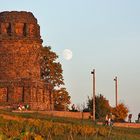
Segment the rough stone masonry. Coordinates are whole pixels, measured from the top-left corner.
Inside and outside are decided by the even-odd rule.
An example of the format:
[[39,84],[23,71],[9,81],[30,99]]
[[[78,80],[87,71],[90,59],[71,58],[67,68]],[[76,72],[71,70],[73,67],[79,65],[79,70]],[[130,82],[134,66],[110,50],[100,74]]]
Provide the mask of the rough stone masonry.
[[51,96],[50,97],[48,90],[47,92],[46,86],[43,80],[41,80],[40,73],[40,62],[39,64],[40,55],[42,44],[42,40],[40,34],[40,28],[38,24],[36,19],[31,12],[27,12],[21,11],[22,12],[13,11],[9,12],[5,11],[7,12],[1,12],[0,15],[0,105],[9,105],[11,106],[16,105],[20,103],[25,104],[29,104],[30,108],[33,110],[50,110],[50,106]]

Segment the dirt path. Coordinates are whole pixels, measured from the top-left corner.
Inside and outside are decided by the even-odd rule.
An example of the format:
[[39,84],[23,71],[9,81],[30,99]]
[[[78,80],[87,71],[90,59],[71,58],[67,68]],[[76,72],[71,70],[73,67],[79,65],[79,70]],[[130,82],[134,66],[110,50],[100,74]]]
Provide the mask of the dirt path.
[[122,127],[133,128],[140,128],[140,123],[114,123],[114,126],[118,127]]
[[[112,125],[116,127],[120,127],[133,128],[140,128],[140,123],[117,123],[119,122],[115,123]],[[101,124],[103,123],[99,122],[96,124],[103,125]]]

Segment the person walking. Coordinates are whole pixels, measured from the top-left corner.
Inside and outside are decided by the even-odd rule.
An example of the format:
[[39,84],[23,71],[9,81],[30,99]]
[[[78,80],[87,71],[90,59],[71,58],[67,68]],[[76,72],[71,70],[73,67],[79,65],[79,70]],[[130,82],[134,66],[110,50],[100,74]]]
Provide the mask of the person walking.
[[105,118],[105,125],[108,125],[109,118],[108,113]]

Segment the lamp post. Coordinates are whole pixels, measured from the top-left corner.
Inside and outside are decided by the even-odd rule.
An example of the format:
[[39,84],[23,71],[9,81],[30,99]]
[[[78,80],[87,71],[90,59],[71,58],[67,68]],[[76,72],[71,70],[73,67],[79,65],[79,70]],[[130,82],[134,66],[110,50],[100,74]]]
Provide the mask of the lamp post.
[[95,117],[95,70],[94,68],[92,72],[91,70],[91,74],[93,74],[93,120],[94,122],[96,118]]
[[118,82],[117,75],[114,79],[115,83],[115,94],[116,106],[117,108],[118,102]]

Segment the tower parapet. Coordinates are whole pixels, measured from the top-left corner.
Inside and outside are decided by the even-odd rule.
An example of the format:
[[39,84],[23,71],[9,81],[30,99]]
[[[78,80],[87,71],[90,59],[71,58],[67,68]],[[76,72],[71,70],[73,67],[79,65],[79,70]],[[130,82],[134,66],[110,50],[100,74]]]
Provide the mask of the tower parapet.
[[0,40],[3,39],[20,39],[35,39],[39,41],[42,41],[40,35],[40,28],[38,24],[37,25],[37,20],[33,15],[31,12],[21,12],[13,11],[11,12],[1,12],[0,15]]

